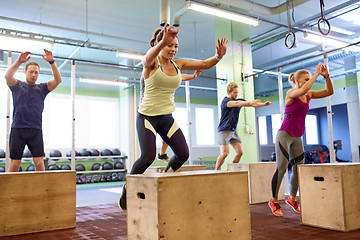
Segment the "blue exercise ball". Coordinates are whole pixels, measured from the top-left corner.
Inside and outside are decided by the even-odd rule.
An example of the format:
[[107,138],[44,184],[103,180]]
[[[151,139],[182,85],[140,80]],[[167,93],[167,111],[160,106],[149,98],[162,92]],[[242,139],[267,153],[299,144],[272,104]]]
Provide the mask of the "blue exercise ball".
[[71,170],[71,169],[70,165],[66,164],[64,164],[59,168],[62,170]]
[[51,159],[55,161],[60,160],[58,159],[53,157],[62,157],[62,154],[60,150],[56,149],[52,150],[50,153],[50,157],[54,159]]
[[109,156],[113,155],[111,150],[107,149],[102,149],[101,152],[101,156]]
[[23,153],[23,158],[31,158],[32,156],[32,155],[29,149],[25,149]]
[[79,155],[82,156],[89,156],[90,154],[90,153],[85,147],[83,150],[82,148],[79,152]]
[[0,158],[5,158],[6,156],[6,154],[4,150],[2,149],[0,149]]
[[100,154],[99,150],[95,149],[92,149],[89,151],[91,157],[92,156],[99,156]]
[[35,166],[33,165],[29,165],[26,170],[27,171],[35,171]]
[[85,166],[82,164],[78,164],[75,166],[75,170],[78,171],[85,171]]
[[113,148],[115,149],[112,149],[112,155],[120,156],[121,155],[121,151],[117,148]]
[[[69,150],[66,155],[67,157],[71,157],[72,151],[73,150]],[[78,153],[75,149],[75,157],[79,156],[79,151]]]

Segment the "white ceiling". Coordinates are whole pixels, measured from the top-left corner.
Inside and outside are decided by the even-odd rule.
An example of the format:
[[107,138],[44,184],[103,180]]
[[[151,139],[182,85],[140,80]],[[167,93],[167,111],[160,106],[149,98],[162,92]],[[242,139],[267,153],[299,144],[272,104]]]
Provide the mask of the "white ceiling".
[[[120,0],[64,0],[60,1],[52,0],[40,0],[36,1],[20,0],[0,0],[0,24],[1,28],[46,35],[58,38],[67,38],[63,41],[82,43],[88,38],[87,44],[94,47],[130,49],[145,52],[149,47],[148,43],[155,29],[160,25],[160,0],[134,0],[130,1]],[[283,38],[275,41],[276,36],[287,31],[286,27],[280,27],[260,20],[258,27],[250,27],[253,40],[252,46],[257,49],[253,52],[253,61],[254,67],[264,69],[285,63],[295,59],[319,53],[321,49],[309,44],[297,43],[295,48],[289,50],[285,47]],[[208,15],[188,11],[180,20],[179,48],[178,57],[203,59],[214,55],[215,50],[214,27],[214,18]],[[359,40],[360,34],[360,1],[325,0],[325,10],[329,10],[346,3],[356,10],[340,15],[350,7],[326,15],[332,27],[337,27],[356,32],[352,35],[339,34],[334,31],[329,36],[343,39],[351,43]],[[310,0],[294,8],[295,25],[309,19],[314,19],[303,24],[299,28],[317,31],[315,24],[320,10],[319,0]],[[82,48],[73,57],[101,61],[133,65],[139,62],[116,58],[115,52],[103,51],[87,48]],[[244,2],[251,2],[270,7],[274,7],[286,2],[282,0],[254,1],[236,0],[219,0],[219,2],[227,3],[240,12]],[[253,9],[248,13],[286,25],[287,25],[287,15],[286,11],[280,14],[270,15],[265,15]],[[60,44],[55,44],[52,50],[56,56],[68,57],[77,47]],[[172,19],[178,9],[185,5],[185,0],[169,0]],[[197,81],[196,85],[215,87],[215,80],[204,79]],[[333,66],[338,71],[344,69],[343,60],[339,59]],[[209,76],[216,76],[213,69],[202,74]],[[360,58],[357,54],[357,66],[360,67]],[[268,38],[267,42],[259,38],[263,36]],[[268,34],[263,32],[272,29]]]

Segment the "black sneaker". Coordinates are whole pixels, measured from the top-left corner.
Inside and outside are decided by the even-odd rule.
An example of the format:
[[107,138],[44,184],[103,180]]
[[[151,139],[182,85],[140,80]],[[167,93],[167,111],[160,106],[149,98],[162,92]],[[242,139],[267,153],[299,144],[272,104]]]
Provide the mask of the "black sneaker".
[[158,154],[158,158],[160,161],[169,162],[170,159],[169,158],[166,153],[165,154],[161,154],[163,155]]
[[119,200],[118,204],[121,209],[125,211],[126,211],[127,207],[126,200],[126,189],[124,184],[122,194]]

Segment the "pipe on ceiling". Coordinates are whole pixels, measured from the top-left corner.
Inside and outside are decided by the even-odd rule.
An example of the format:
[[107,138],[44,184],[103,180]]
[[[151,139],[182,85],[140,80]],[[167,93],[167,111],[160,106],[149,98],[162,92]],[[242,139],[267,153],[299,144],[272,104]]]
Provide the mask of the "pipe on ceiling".
[[160,26],[164,26],[166,24],[170,24],[170,7],[169,0],[160,0]]

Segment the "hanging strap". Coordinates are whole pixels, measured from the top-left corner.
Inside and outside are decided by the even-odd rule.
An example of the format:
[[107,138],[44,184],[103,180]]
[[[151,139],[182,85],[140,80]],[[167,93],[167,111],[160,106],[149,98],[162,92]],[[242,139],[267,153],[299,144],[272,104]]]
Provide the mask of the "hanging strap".
[[[289,1],[287,1],[287,15],[288,33],[286,34],[285,41],[285,46],[289,49],[293,48],[295,45],[296,39],[295,35],[291,30],[291,25],[290,10]],[[294,13],[294,9],[293,0],[292,3],[292,18],[295,23]],[[293,40],[289,46],[288,41],[288,40],[291,35],[293,39]]]
[[[325,7],[324,0],[320,0],[320,7],[321,13],[321,17],[318,21],[318,28],[321,34],[326,36],[330,34],[331,29],[329,21],[325,18]],[[326,32],[322,31],[320,25],[323,21],[328,27],[328,30]]]

